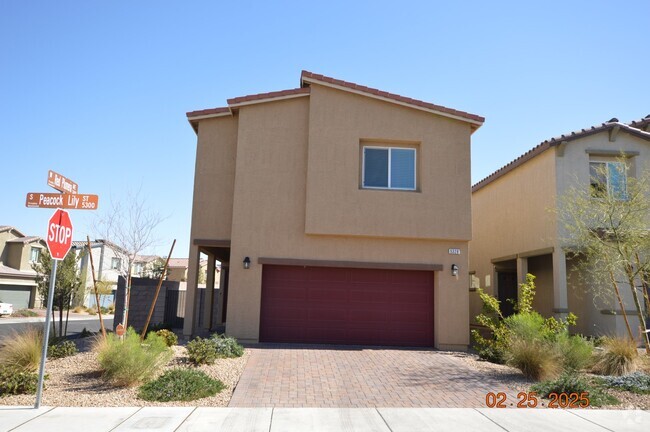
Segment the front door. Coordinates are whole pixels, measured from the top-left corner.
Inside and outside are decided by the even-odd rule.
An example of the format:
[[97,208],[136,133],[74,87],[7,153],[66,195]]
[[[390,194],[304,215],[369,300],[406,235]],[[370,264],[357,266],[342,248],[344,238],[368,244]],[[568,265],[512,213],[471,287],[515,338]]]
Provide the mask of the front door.
[[498,272],[498,299],[500,302],[500,308],[503,315],[505,317],[509,316],[515,313],[513,301],[516,302],[518,299],[517,272]]

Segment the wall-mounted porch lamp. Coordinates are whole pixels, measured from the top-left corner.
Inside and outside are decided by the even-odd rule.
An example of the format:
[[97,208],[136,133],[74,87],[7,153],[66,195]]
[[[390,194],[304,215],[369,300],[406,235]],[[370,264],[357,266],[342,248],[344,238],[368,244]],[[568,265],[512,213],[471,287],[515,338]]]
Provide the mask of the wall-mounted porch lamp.
[[459,273],[459,269],[458,265],[454,264],[452,264],[451,267],[451,272],[452,276],[457,277]]
[[243,268],[245,269],[249,269],[250,267],[251,261],[249,257],[247,256],[246,256],[243,261]]

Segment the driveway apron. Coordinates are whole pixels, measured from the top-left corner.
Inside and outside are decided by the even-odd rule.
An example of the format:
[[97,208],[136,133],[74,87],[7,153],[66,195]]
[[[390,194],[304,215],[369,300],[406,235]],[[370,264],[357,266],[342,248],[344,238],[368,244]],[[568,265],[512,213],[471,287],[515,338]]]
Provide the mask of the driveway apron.
[[509,388],[500,379],[488,377],[483,373],[472,368],[458,354],[433,350],[317,345],[262,344],[249,348],[251,355],[230,402],[230,407],[457,407],[486,408],[486,393],[507,393],[507,405],[517,402],[517,389]]

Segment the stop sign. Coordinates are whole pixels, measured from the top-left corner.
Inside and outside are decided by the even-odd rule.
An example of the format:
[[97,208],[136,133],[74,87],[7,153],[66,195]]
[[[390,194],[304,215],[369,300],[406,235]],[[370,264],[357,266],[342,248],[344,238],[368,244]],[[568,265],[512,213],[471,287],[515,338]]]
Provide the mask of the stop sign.
[[62,260],[71,248],[73,227],[69,215],[67,211],[59,209],[58,208],[48,222],[47,235],[46,244],[47,242],[48,249],[53,259]]

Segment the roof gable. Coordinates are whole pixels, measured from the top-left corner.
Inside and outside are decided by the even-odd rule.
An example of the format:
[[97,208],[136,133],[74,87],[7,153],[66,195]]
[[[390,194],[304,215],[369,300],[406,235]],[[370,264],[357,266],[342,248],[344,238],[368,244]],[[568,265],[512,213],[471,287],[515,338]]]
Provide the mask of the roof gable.
[[299,97],[310,96],[310,84],[317,84],[381,100],[387,102],[404,106],[469,123],[474,131],[484,123],[485,119],[477,115],[418,100],[341,80],[303,70],[301,74],[301,87],[292,89],[250,95],[232,98],[227,100],[228,106],[192,111],[186,113],[189,123],[198,134],[198,122],[203,119],[232,116],[240,107],[253,104],[269,102]]
[[472,188],[472,192],[476,192],[487,185],[552,147],[592,135],[617,129],[619,131],[625,132],[645,140],[650,141],[650,133],[620,122],[615,117],[609,121],[601,124],[602,125],[575,131],[545,140],[530,150],[475,184]]

